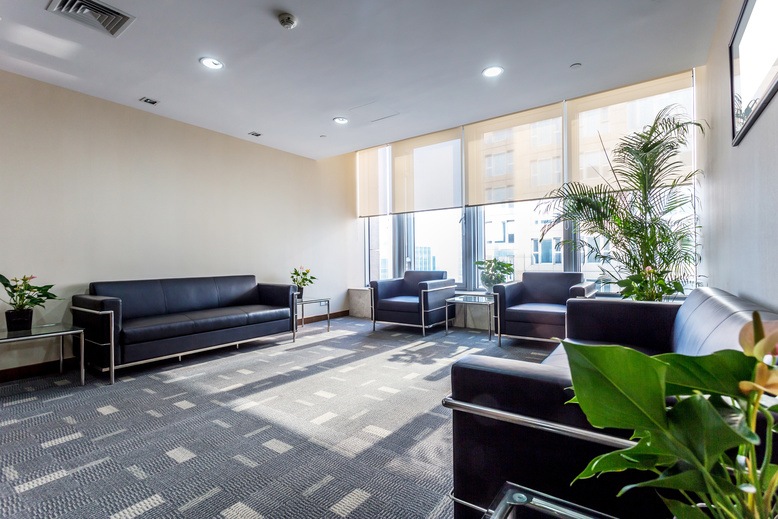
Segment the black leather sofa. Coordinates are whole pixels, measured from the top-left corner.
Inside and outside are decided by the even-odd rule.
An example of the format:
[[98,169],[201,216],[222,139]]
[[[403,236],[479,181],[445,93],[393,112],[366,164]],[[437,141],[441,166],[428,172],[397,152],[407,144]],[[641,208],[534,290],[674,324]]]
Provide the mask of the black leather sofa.
[[[593,429],[577,405],[566,403],[572,395],[570,373],[564,348],[560,345],[540,364],[508,359],[474,355],[461,359],[451,367],[452,394],[444,400],[444,405],[453,409],[453,470],[456,519],[480,518],[482,513],[471,506],[486,508],[505,480],[619,517],[630,518],[653,518],[671,517],[653,489],[634,489],[617,498],[618,490],[628,482],[637,481],[641,475],[634,472],[611,474],[570,484],[594,456],[624,446],[624,431]],[[778,315],[759,305],[714,288],[694,289],[682,304],[599,299],[570,299],[567,303],[567,340],[587,344],[619,344],[633,347],[648,354],[674,352],[690,355],[705,355],[721,349],[739,349],[738,334],[742,326],[751,320],[753,310],[759,310],[765,320],[777,320]]]
[[95,282],[89,284],[89,294],[72,296],[73,325],[85,328],[85,361],[102,371],[109,371],[112,384],[116,369],[219,347],[237,345],[267,335],[288,332],[295,332],[295,285],[258,283],[252,275]]

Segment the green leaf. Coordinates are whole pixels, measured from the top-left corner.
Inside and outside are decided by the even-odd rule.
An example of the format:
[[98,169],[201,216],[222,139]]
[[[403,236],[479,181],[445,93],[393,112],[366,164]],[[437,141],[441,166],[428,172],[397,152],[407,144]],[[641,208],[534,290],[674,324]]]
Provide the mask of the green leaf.
[[669,510],[676,519],[709,519],[709,516],[704,513],[698,506],[691,505],[680,501],[668,499],[660,496]]
[[672,395],[690,395],[696,391],[738,397],[743,397],[738,388],[739,381],[752,379],[757,360],[753,357],[746,356],[741,350],[721,350],[709,355],[696,357],[671,353],[657,355],[653,358],[666,362],[668,366],[665,377],[666,383],[666,393]]
[[666,429],[665,399],[664,382],[667,365],[638,351],[620,346],[586,346],[562,341],[568,357],[573,385],[580,406],[592,425],[599,428],[612,427],[626,429]]
[[653,470],[671,466],[676,463],[677,458],[653,446],[648,438],[642,438],[635,446],[603,454],[593,459],[584,470],[577,476],[575,480],[588,478],[602,473],[613,472],[620,472],[628,469],[645,470]]
[[667,414],[669,426],[669,434],[653,436],[655,447],[672,453],[696,467],[698,462],[709,471],[727,450],[749,443],[756,445],[760,442],[759,436],[741,424],[733,428],[708,399],[701,395],[693,395],[678,402]]

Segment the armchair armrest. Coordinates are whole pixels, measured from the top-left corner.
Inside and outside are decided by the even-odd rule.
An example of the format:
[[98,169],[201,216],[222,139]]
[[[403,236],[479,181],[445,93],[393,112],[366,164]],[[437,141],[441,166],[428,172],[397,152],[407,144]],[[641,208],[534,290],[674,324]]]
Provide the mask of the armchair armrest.
[[493,289],[498,295],[498,305],[497,312],[499,316],[500,323],[505,323],[506,321],[505,311],[509,307],[517,304],[521,301],[524,289],[523,281],[516,281],[508,283],[494,285]]
[[575,341],[595,342],[601,344],[614,344],[637,347],[652,353],[673,352],[673,331],[675,318],[681,303],[673,302],[649,302],[626,300],[588,299],[580,298],[568,300],[566,310],[566,330],[568,338]]
[[456,283],[454,279],[447,279],[443,280],[432,280],[419,283],[419,297],[425,312],[440,308],[445,307],[445,300],[455,296],[455,287]]
[[384,299],[400,295],[405,281],[401,278],[394,278],[392,279],[376,280],[370,281],[370,286],[372,290],[373,301],[372,303],[374,307],[379,299]]
[[593,281],[584,281],[571,287],[569,293],[571,298],[579,298],[577,297],[591,298],[595,296],[596,292],[596,283]]

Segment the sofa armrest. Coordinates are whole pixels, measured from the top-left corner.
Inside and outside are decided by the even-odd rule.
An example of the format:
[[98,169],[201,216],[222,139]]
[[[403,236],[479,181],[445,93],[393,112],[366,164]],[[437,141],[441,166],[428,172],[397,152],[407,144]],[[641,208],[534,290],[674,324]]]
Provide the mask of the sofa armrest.
[[584,281],[571,287],[569,292],[570,298],[579,298],[577,297],[591,298],[595,296],[596,292],[596,282],[592,281]]
[[530,417],[587,429],[592,429],[585,416],[577,405],[566,404],[573,395],[569,370],[564,366],[552,366],[503,358],[476,355],[471,355],[461,359],[452,365],[451,374],[452,393],[451,397],[455,400]]
[[258,283],[257,288],[258,303],[271,306],[293,308],[294,303],[293,296],[297,291],[296,285],[290,284]]
[[566,310],[566,336],[575,341],[585,341],[603,344],[614,344],[637,347],[649,354],[673,352],[673,330],[676,315],[680,307],[680,302],[648,302],[617,299],[581,299],[568,299]]
[[446,279],[444,280],[432,280],[419,283],[419,298],[423,305],[424,311],[429,311],[445,307],[445,300],[455,296],[455,289],[456,283],[454,279]]
[[[122,301],[118,297],[78,294],[71,297],[71,311],[74,325],[84,328],[85,340],[99,344],[108,344],[111,340],[111,334],[113,334],[115,344],[118,344],[119,333],[122,328]],[[113,330],[111,330],[111,320],[108,312],[113,312]]]

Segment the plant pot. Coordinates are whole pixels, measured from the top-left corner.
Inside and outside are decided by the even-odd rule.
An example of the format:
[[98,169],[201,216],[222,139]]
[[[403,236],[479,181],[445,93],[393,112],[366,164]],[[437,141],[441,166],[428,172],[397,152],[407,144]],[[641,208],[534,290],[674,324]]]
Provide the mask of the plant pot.
[[7,310],[5,314],[7,329],[10,332],[17,331],[30,330],[32,326],[33,308],[17,310]]

